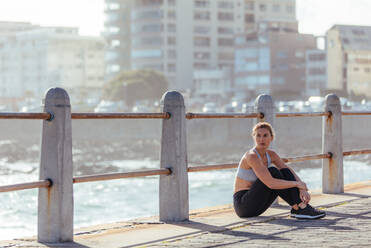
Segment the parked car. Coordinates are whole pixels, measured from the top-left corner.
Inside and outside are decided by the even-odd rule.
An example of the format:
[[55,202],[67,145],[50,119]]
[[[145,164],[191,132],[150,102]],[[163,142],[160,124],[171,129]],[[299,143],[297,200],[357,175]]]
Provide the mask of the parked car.
[[205,103],[202,109],[203,112],[208,113],[216,113],[217,111],[217,107],[215,103],[211,102],[207,103]]
[[120,110],[119,104],[115,102],[103,100],[94,108],[94,112],[98,113],[99,112],[119,112]]

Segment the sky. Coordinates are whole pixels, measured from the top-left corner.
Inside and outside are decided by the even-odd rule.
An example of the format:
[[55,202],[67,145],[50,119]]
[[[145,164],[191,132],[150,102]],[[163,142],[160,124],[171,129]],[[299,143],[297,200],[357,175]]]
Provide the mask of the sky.
[[[1,0],[0,5],[0,21],[19,21],[28,22],[45,26],[70,26],[79,27],[80,34],[85,35],[98,35],[103,31],[104,13],[104,0]],[[371,26],[371,0],[297,0],[297,18],[299,22],[299,32],[317,35],[323,35],[333,24],[364,25]],[[177,0],[180,1],[190,1],[188,0]]]

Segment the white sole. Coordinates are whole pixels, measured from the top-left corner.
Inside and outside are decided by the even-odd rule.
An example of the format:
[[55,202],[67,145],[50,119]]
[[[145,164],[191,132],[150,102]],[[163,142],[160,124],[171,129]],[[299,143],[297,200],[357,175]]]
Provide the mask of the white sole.
[[322,214],[314,216],[303,215],[297,214],[291,214],[291,218],[292,217],[299,219],[317,219],[321,218],[325,216],[325,214]]

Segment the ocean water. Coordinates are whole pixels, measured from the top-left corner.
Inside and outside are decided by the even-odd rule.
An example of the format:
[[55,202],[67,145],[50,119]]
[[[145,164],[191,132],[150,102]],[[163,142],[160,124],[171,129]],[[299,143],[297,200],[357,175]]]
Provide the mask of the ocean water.
[[[74,227],[77,228],[96,224],[109,223],[141,217],[158,215],[158,175],[153,177],[137,178],[74,184]],[[0,193],[0,201],[2,205],[0,212],[0,240],[5,240],[36,235],[37,227],[37,189]],[[231,203],[235,169],[194,173],[189,173],[190,209],[194,209]],[[4,185],[25,182],[33,181],[38,179],[38,163],[32,163],[21,161],[9,164],[4,160],[0,160],[0,185]],[[359,161],[344,161],[344,180],[346,184],[371,179],[371,166]],[[321,187],[322,173],[321,168],[300,168],[296,172],[307,184],[310,189],[317,189]],[[159,167],[159,162],[148,160],[142,161],[127,160],[123,161],[109,161],[110,164],[130,170]]]

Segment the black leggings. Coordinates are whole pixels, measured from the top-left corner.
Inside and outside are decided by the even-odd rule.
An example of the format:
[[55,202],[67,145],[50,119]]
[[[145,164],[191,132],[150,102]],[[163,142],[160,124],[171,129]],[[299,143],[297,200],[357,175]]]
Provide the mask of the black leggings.
[[[290,206],[301,203],[298,187],[279,190],[272,189],[268,187],[258,178],[253,184],[249,190],[244,190],[236,192],[233,196],[234,200],[234,207],[236,214],[240,217],[253,217],[258,216],[268,209],[268,208],[279,195],[283,200],[285,200]],[[274,167],[267,168],[271,174],[274,178],[292,181],[296,180],[294,176],[290,170],[286,168],[279,170]]]

